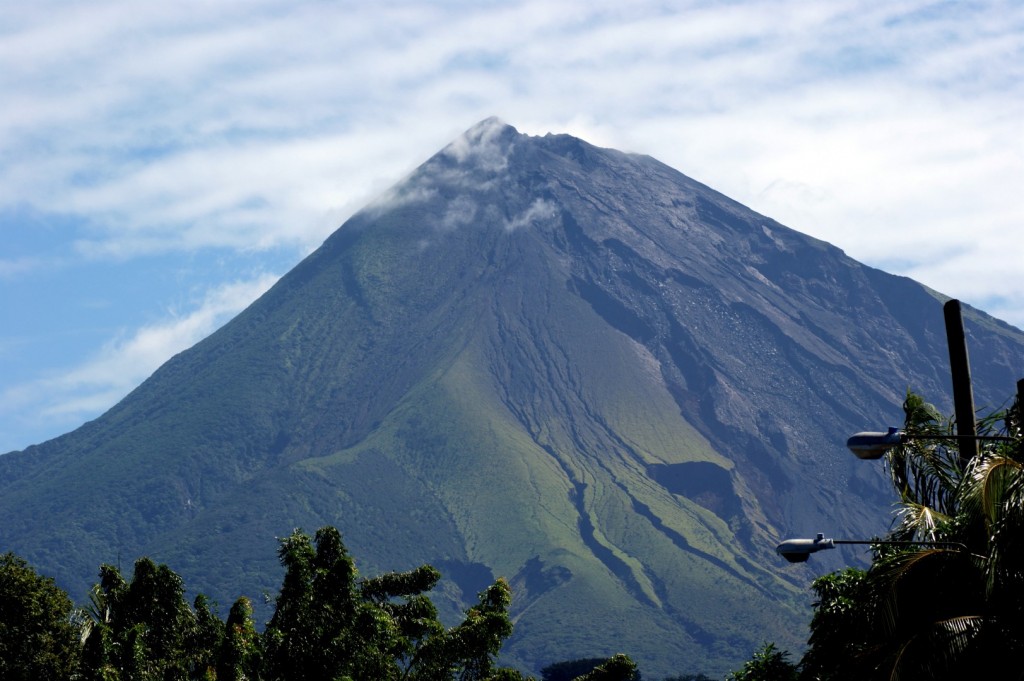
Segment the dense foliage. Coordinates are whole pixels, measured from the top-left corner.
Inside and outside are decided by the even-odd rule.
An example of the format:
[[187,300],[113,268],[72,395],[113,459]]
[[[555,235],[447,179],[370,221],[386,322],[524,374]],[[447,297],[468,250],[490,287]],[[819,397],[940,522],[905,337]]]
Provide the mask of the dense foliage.
[[[436,609],[426,594],[441,577],[428,564],[407,572],[360,578],[336,528],[324,527],[312,538],[298,530],[280,542],[279,558],[286,571],[272,618],[261,635],[254,626],[252,605],[244,596],[234,603],[226,621],[220,621],[202,595],[189,607],[181,578],[167,567],[144,557],[136,561],[130,581],[115,566],[103,565],[86,611],[77,611],[66,594],[12,553],[0,557],[0,678],[7,680],[157,681],[187,680],[346,681],[514,681],[524,679],[515,669],[497,667],[495,660],[504,640],[512,633],[510,585],[501,578],[484,590],[458,626],[447,628],[440,623]],[[626,655],[615,655],[576,681],[634,681],[636,666]]]
[[73,605],[69,597],[48,578],[41,577],[22,559],[8,552],[0,557],[0,679],[7,681],[48,681],[69,678],[75,673],[77,664],[77,630],[73,616]]
[[919,543],[908,546],[876,545],[872,566],[866,571],[850,569],[824,576],[812,584],[817,597],[808,650],[802,661],[803,678],[837,681],[848,679],[958,679],[975,677],[982,669],[1003,678],[1021,678],[1020,661],[1024,655],[1024,455],[1020,404],[982,419],[977,426],[981,435],[1006,438],[1001,440],[982,440],[978,453],[962,456],[953,436],[953,424],[917,395],[909,393],[905,405],[905,442],[887,454],[888,467],[899,502],[899,515],[889,540]]
[[622,654],[607,660],[600,658],[583,658],[558,662],[548,665],[541,670],[541,681],[600,681],[616,679],[632,679],[632,681],[641,681],[641,676],[630,659]]
[[727,681],[797,681],[800,677],[797,665],[789,661],[789,653],[776,648],[775,644],[769,642],[754,652],[752,658],[745,663],[741,669],[729,675]]

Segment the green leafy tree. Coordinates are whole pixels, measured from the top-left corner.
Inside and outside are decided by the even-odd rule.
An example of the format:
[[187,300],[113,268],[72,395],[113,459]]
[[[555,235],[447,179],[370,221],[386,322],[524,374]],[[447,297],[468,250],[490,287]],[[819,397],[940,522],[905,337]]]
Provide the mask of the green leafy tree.
[[467,611],[464,622],[448,630],[438,622],[436,609],[425,594],[439,581],[440,574],[428,565],[403,573],[392,573],[369,579],[361,579],[335,527],[324,527],[316,533],[315,542],[298,530],[281,542],[279,557],[286,570],[275,612],[264,634],[267,678],[295,680],[344,679],[375,681],[404,679],[477,681],[520,678],[514,670],[495,668],[494,659],[513,628],[507,612],[512,597],[507,582],[500,580],[480,594],[479,603]]
[[262,641],[254,625],[252,604],[248,598],[243,597],[238,599],[232,607],[226,622],[216,659],[216,681],[244,681],[260,678],[263,661],[263,650]]
[[11,681],[62,680],[72,678],[77,670],[79,659],[77,614],[68,595],[54,584],[52,579],[38,575],[25,560],[11,553],[0,555],[0,679]]
[[774,643],[768,642],[755,652],[750,660],[748,660],[740,670],[734,672],[727,677],[729,681],[796,681],[800,678],[798,665],[790,662],[788,652],[777,649]]
[[876,609],[866,584],[867,571],[855,568],[849,568],[817,578],[811,585],[818,599],[814,602],[814,613],[810,626],[809,648],[801,661],[803,677],[810,679],[826,678],[832,681],[856,681],[869,678],[871,670],[869,648],[878,644],[869,635]]
[[[629,659],[625,656],[618,656],[626,659],[610,658],[583,658],[564,661],[550,664],[541,669],[541,681],[575,681],[580,678],[589,679],[590,674],[603,666],[604,670],[600,673],[608,673],[609,664],[613,674],[619,669],[625,669],[633,663],[624,664]],[[633,664],[632,669],[633,676],[627,677],[635,681],[641,681],[641,676]]]
[[588,673],[578,677],[573,681],[634,681],[638,678],[636,665],[626,654],[617,654]]
[[581,658],[579,659],[567,660],[550,664],[541,669],[541,681],[572,681],[577,677],[588,673],[604,662],[606,658]]
[[515,670],[495,668],[495,660],[503,642],[512,632],[512,625],[508,611],[511,601],[511,589],[505,579],[500,579],[479,594],[477,605],[467,610],[464,621],[451,629],[436,628],[415,653],[408,669],[408,678],[426,680],[437,679],[458,679],[462,681],[483,681],[489,679],[511,679],[520,678]]
[[82,655],[82,678],[100,681],[133,681],[185,679],[201,679],[212,675],[222,630],[203,598],[197,599],[195,613],[184,599],[184,587],[181,578],[165,565],[158,565],[148,558],[141,558],[135,562],[132,581],[125,580],[118,569],[109,565],[100,566],[100,582],[91,592],[90,622],[86,627]]
[[214,612],[206,596],[200,594],[194,599],[193,606],[195,625],[188,628],[184,646],[191,678],[202,679],[217,679],[216,671],[219,651],[222,647],[225,634],[225,625]]
[[316,549],[308,536],[298,530],[280,542],[279,558],[286,571],[274,614],[266,630],[267,671],[271,679],[292,679],[296,681],[338,678],[357,675],[355,654],[363,661],[374,655],[372,651],[354,649],[359,638],[372,640],[380,631],[381,621],[370,612],[359,612],[355,564],[344,550],[339,534],[332,528],[323,528],[317,534]]

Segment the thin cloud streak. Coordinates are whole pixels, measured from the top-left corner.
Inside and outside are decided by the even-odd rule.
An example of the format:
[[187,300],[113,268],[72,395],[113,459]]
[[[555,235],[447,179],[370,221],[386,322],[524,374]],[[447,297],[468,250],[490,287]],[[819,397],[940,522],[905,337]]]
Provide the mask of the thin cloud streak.
[[111,340],[94,356],[81,365],[23,384],[12,386],[0,393],[0,411],[10,414],[25,424],[58,423],[70,428],[107,409],[148,377],[170,357],[190,347],[211,333],[269,289],[278,280],[277,276],[265,274],[248,281],[235,281],[208,291],[195,308],[184,314],[171,313],[165,320],[134,330],[128,335]]

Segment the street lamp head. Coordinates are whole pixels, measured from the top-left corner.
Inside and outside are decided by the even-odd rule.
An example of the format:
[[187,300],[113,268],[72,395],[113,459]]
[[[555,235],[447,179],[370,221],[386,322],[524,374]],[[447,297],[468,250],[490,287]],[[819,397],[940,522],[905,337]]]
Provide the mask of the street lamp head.
[[925,434],[911,436],[895,427],[890,427],[887,432],[859,432],[847,439],[847,446],[859,459],[881,459],[889,449],[914,440],[927,440],[956,442],[960,443],[961,451],[965,448],[964,442],[990,441],[1007,442],[1015,442],[1016,438],[1005,436],[977,435],[947,435]]
[[904,442],[904,435],[898,428],[890,427],[887,432],[859,432],[847,439],[847,446],[859,459],[879,459],[890,449]]
[[818,533],[814,539],[789,539],[784,541],[777,546],[776,552],[791,563],[806,562],[811,554],[821,550],[835,548],[834,540],[829,538],[825,538],[823,533]]
[[777,545],[776,552],[792,563],[806,562],[811,554],[826,549],[834,549],[836,545],[867,545],[871,546],[928,547],[941,547],[962,552],[968,552],[967,546],[959,542],[943,541],[885,540],[881,539],[861,540],[854,540],[825,538],[824,534],[818,533],[814,539],[788,539]]

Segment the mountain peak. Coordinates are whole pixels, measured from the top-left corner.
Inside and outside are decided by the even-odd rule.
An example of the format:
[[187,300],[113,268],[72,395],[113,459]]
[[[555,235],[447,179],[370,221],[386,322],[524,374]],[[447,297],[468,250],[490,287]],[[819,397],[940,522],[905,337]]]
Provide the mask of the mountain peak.
[[[272,589],[279,581],[272,540],[296,527],[337,526],[355,554],[369,566],[435,564],[447,577],[438,606],[457,614],[496,577],[506,575],[515,592],[516,635],[502,654],[532,671],[558,660],[628,650],[654,678],[678,672],[681,661],[699,660],[708,672],[733,670],[770,631],[784,647],[802,641],[808,573],[780,564],[772,548],[785,535],[823,526],[850,537],[876,536],[892,505],[884,475],[841,452],[845,437],[898,415],[905,385],[942,402],[948,376],[940,300],[913,281],[876,271],[746,208],[650,157],[599,148],[569,135],[529,136],[493,117],[477,123],[351,220],[230,324],[170,361],[108,413],[69,435],[0,460],[0,547],[16,551],[81,596],[110,555],[148,555],[177,569],[189,585],[223,602]],[[980,405],[1012,394],[1024,333],[979,325],[970,320],[973,387]],[[820,569],[835,569],[857,556],[840,552],[814,561]]]
[[461,164],[469,163],[485,171],[493,172],[503,170],[507,165],[508,157],[515,139],[521,135],[515,128],[505,123],[497,117],[492,116],[474,125],[448,145],[442,152],[442,154]]
[[515,128],[507,123],[498,116],[491,116],[484,119],[467,130],[463,135],[470,136],[479,136],[485,134],[489,131],[497,130],[510,129],[514,132],[517,132]]

